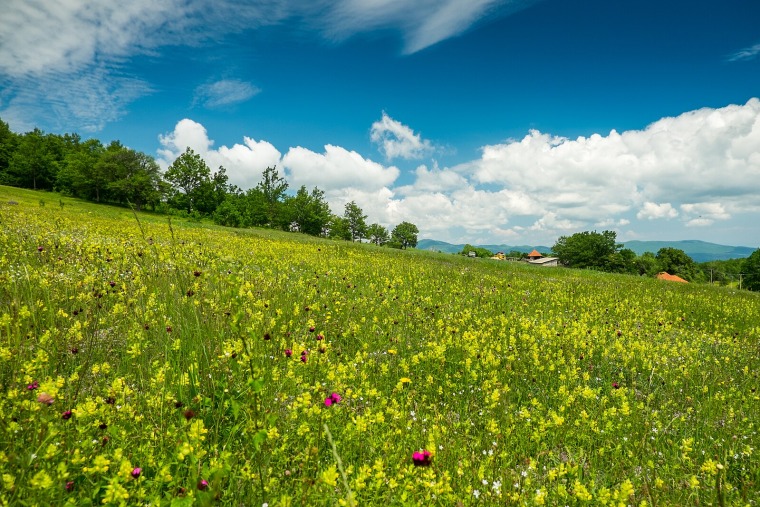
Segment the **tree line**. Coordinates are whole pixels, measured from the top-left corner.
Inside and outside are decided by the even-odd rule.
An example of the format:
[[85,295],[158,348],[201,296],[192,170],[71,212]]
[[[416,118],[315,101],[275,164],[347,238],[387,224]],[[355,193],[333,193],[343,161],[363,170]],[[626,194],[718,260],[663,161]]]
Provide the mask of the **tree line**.
[[660,248],[657,253],[645,252],[641,256],[617,243],[615,231],[585,231],[568,236],[561,236],[552,247],[552,253],[558,257],[563,265],[574,268],[591,269],[608,272],[623,273],[644,276],[654,276],[663,271],[680,277],[690,282],[713,283],[725,285],[740,283],[743,289],[760,290],[760,248],[746,259],[736,259],[698,263],[682,250],[670,247]]
[[47,134],[38,129],[22,134],[13,133],[6,122],[0,121],[0,184],[38,190],[56,191],[66,195],[101,203],[120,204],[198,219],[206,217],[221,225],[233,227],[266,227],[349,241],[369,241],[377,245],[404,248],[416,247],[419,231],[416,225],[405,221],[390,230],[378,223],[367,223],[368,217],[354,201],[347,203],[342,214],[333,214],[323,191],[316,187],[309,190],[303,185],[293,194],[288,192],[289,184],[274,167],[264,169],[260,183],[245,191],[230,183],[224,166],[212,171],[200,155],[188,147],[163,174],[154,157],[123,146],[118,140],[106,145],[96,139],[82,140],[78,134]]

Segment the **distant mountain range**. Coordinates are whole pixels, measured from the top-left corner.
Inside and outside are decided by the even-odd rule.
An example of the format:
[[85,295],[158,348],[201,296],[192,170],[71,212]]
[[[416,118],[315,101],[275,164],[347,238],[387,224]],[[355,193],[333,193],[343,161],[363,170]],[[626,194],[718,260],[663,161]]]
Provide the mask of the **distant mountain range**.
[[[697,240],[671,241],[641,241],[636,240],[623,243],[625,248],[631,249],[638,255],[648,252],[656,253],[662,248],[674,248],[682,250],[698,263],[716,260],[723,260],[749,257],[757,249],[750,247],[721,245]],[[417,249],[436,251],[447,253],[460,253],[466,244],[452,244],[437,240],[423,239],[418,242]],[[546,255],[551,251],[551,247],[536,245],[472,245],[488,249],[493,252],[505,252],[516,251],[528,253],[534,249]]]

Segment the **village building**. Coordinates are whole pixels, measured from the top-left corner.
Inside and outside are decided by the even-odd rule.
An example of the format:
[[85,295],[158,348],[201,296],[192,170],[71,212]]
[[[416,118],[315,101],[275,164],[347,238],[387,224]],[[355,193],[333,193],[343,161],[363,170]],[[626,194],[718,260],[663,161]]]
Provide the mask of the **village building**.
[[669,281],[685,283],[689,283],[688,281],[676,275],[672,275],[666,272],[661,272],[656,275],[657,279]]

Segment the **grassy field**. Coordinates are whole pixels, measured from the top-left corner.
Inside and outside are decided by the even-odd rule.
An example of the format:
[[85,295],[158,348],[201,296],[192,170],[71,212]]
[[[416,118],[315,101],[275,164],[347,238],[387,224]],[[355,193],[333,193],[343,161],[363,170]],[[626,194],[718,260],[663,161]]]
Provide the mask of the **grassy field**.
[[5,505],[669,505],[758,505],[760,501],[760,297],[754,293],[653,280],[350,244],[269,231],[233,230],[71,200],[54,195],[0,187],[0,504]]

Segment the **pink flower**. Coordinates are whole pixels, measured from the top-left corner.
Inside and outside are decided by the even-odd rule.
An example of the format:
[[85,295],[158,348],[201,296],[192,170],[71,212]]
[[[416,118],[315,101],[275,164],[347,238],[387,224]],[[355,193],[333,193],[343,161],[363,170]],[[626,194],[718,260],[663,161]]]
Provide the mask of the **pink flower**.
[[35,390],[39,388],[39,384],[36,380],[31,383],[32,384],[27,385],[27,389],[30,390]]
[[339,403],[342,399],[342,398],[338,393],[332,392],[324,401],[325,405],[329,407],[329,406]]
[[413,453],[412,459],[415,466],[428,466],[431,464],[432,456],[430,452],[426,450],[421,450],[423,451],[418,451]]
[[207,480],[203,479],[200,479],[197,485],[197,489],[203,491],[207,490],[209,486],[209,484]]
[[48,405],[52,405],[54,402],[54,398],[50,395],[46,393],[43,392],[38,395],[37,400],[40,403]]
[[291,357],[293,352],[292,351],[291,349],[286,349],[284,352],[285,356],[287,357]]
[[67,420],[71,418],[72,416],[72,412],[71,410],[67,410],[62,413],[62,419]]
[[614,382],[613,381],[612,386],[615,389],[619,389],[620,386],[619,386],[618,382]]
[[142,469],[138,467],[136,467],[132,470],[131,475],[134,479],[138,479],[142,472]]

